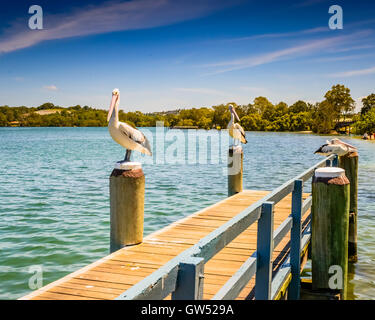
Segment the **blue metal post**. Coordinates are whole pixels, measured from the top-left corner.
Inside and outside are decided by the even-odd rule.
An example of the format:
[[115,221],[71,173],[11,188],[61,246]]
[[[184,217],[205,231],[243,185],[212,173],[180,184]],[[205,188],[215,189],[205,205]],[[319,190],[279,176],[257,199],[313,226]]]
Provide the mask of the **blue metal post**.
[[179,264],[179,270],[177,278],[176,290],[172,294],[172,300],[203,300],[203,290],[204,268],[204,258],[196,257],[189,257]]
[[291,231],[291,241],[290,258],[292,278],[289,286],[288,295],[288,299],[295,300],[299,299],[300,293],[300,275],[301,247],[301,222],[302,204],[303,182],[302,180],[295,180],[293,193],[292,194],[292,213],[293,225]]
[[338,167],[338,156],[336,155],[333,160],[332,166],[334,167]]
[[256,275],[255,298],[257,300],[269,300],[271,297],[272,270],[273,236],[274,215],[273,211],[274,207],[274,202],[265,202],[262,206],[262,211],[260,219],[258,220],[257,243],[257,270]]

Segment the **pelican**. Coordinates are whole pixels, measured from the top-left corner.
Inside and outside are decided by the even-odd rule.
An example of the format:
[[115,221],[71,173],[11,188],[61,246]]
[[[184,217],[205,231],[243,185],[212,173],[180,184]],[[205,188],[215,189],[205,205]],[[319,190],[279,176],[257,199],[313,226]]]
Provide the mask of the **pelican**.
[[241,121],[240,120],[232,104],[229,104],[229,110],[231,114],[231,119],[229,123],[228,124],[227,129],[229,129],[229,134],[234,140],[235,144],[239,141],[245,144],[247,143],[247,142],[244,129],[237,123],[235,123],[235,118],[237,121]]
[[109,122],[108,126],[110,134],[113,140],[125,148],[126,148],[126,152],[124,160],[118,163],[130,162],[130,160],[132,149],[148,155],[152,155],[151,151],[151,147],[149,142],[142,132],[132,127],[126,123],[119,121],[118,112],[120,93],[118,89],[114,89],[112,93],[112,98],[111,103],[109,109],[107,120]]
[[330,141],[328,140],[327,139],[326,144],[322,145],[319,149],[315,151],[315,154],[319,154],[324,156],[328,156],[332,154],[337,154],[335,155],[341,156],[345,155],[351,152],[356,152],[357,148],[340,140],[340,139],[335,138]]

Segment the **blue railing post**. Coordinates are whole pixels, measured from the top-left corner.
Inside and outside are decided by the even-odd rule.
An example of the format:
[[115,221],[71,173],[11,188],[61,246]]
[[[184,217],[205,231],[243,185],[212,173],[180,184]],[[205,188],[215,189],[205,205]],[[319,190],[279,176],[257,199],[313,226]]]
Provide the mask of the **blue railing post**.
[[291,231],[291,244],[290,255],[291,271],[292,277],[288,292],[288,299],[295,300],[299,299],[300,291],[300,273],[301,263],[300,265],[301,257],[301,220],[302,208],[303,180],[295,180],[293,193],[292,194],[292,215],[293,223]]
[[260,218],[258,221],[257,242],[257,268],[256,275],[255,298],[257,300],[268,300],[271,298],[272,268],[273,239],[274,211],[273,213],[274,206],[274,202],[265,202],[262,206],[262,210]]
[[336,154],[332,162],[332,166],[334,167],[338,167],[338,157]]
[[203,290],[204,268],[204,258],[196,257],[189,257],[179,263],[179,269],[177,278],[176,289],[172,294],[172,300],[203,300]]

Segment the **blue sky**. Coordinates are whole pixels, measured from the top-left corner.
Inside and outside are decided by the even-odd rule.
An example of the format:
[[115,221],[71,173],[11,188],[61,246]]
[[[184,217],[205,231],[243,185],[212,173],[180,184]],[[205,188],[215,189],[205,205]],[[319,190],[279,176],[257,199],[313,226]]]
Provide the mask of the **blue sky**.
[[[258,96],[266,96],[274,103],[284,101],[290,104],[300,99],[312,102],[321,101],[325,92],[333,85],[339,83],[349,87],[355,101],[375,91],[375,1],[353,1],[303,0],[299,1],[193,0],[178,0],[84,1],[18,0],[1,4],[0,17],[0,104],[36,106],[48,101],[60,106],[85,105],[101,108],[108,108],[113,87],[119,88],[121,93],[120,108],[129,111],[139,110],[144,112],[159,111],[179,108],[207,106],[233,101],[245,105]],[[30,30],[28,26],[28,8],[34,4],[41,5],[44,15],[44,30]],[[343,8],[344,30],[328,29],[329,7],[334,4]]]

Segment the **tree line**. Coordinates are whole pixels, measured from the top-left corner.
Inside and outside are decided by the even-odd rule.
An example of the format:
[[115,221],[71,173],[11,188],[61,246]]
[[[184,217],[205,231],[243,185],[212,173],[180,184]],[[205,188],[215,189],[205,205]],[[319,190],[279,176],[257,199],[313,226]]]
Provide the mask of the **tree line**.
[[[246,105],[238,105],[234,102],[229,102],[235,106],[240,119],[240,123],[246,131],[312,131],[316,133],[330,133],[338,121],[348,119],[355,121],[355,132],[359,134],[366,132],[375,132],[375,94],[371,94],[362,100],[363,108],[359,114],[354,114],[355,103],[350,94],[350,89],[339,84],[332,87],[325,95],[323,101],[313,104],[300,100],[291,105],[281,102],[273,104],[265,97],[256,97],[253,102]],[[0,107],[0,126],[12,126],[16,125],[28,127],[70,127],[74,126],[81,127],[98,127],[107,126],[107,111],[79,105],[65,108],[50,103],[46,103],[38,107],[12,107],[4,106]],[[163,121],[165,126],[171,127],[180,126],[194,126],[204,129],[225,129],[230,119],[228,104],[222,104],[217,106],[185,109],[173,111],[152,113],[130,112],[119,111],[120,121],[124,121],[136,127],[154,127],[157,121]]]

